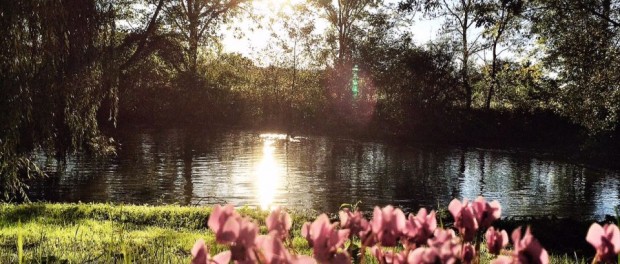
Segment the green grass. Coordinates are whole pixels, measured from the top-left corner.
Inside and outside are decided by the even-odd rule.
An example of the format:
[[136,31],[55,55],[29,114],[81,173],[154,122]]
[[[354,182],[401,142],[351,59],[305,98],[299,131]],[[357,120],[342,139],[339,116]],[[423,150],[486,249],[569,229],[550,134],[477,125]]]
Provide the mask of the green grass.
[[[110,263],[123,263],[125,259],[141,263],[188,263],[191,257],[190,251],[196,239],[201,238],[212,245],[212,254],[226,249],[215,245],[213,235],[205,225],[211,208],[201,207],[121,205],[99,204],[52,204],[36,203],[18,205],[8,204],[0,204],[0,263],[19,263],[18,242],[22,240],[24,263],[80,263],[87,262]],[[237,210],[243,215],[250,216],[263,225],[261,230],[265,231],[264,222],[267,212],[245,208]],[[304,240],[296,239],[292,243],[302,252],[308,248]],[[296,223],[304,223],[298,217]]]
[[[189,263],[191,256],[190,251],[196,239],[203,238],[211,248],[211,255],[227,249],[214,243],[214,234],[207,228],[206,223],[211,209],[206,207],[175,206],[177,205],[152,206],[97,204],[56,204],[34,203],[17,205],[11,204],[0,204],[0,263],[19,263],[19,256],[23,254],[23,263]],[[317,215],[300,212],[293,212],[293,237],[291,243],[291,251],[300,254],[311,255],[311,250],[304,238],[299,236],[302,223],[314,219]],[[264,220],[269,212],[247,208],[236,209],[241,214],[252,218],[261,225],[261,233],[267,233]],[[552,263],[576,263],[573,256],[552,256]],[[482,263],[488,263],[491,258],[483,248]],[[369,255],[365,260],[374,260]]]

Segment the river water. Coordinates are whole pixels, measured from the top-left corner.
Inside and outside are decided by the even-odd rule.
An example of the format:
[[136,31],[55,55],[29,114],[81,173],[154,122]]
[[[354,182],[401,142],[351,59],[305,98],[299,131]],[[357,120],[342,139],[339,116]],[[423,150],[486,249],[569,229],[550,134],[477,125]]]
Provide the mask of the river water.
[[446,207],[453,198],[475,198],[480,195],[492,200],[497,199],[503,206],[503,216],[542,216],[602,218],[605,214],[614,215],[616,206],[620,204],[620,173],[612,171],[599,171],[568,163],[523,152],[447,147],[415,147],[315,136],[297,136],[290,138],[280,134],[263,134],[245,131],[210,133],[203,131],[169,130],[126,131],[116,138],[122,144],[116,157],[104,160],[80,156],[69,159],[66,168],[55,176],[33,186],[30,191],[32,198],[36,200],[71,202],[104,202],[148,204],[208,204],[227,203],[268,208],[279,205],[297,209],[311,209],[323,212],[336,212],[342,203],[362,202],[361,207],[368,212],[375,205],[396,204],[408,212],[423,207],[435,209],[439,206]]

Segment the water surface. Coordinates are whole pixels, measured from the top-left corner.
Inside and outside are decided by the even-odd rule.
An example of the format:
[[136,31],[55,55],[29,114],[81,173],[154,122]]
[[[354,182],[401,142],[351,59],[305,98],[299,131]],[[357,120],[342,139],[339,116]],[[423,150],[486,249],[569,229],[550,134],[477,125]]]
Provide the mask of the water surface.
[[247,205],[267,208],[277,205],[300,209],[312,209],[324,212],[336,212],[341,204],[362,201],[363,210],[371,210],[372,206],[391,204],[400,206],[407,210],[416,210],[420,207],[446,206],[453,197],[473,199],[479,195],[501,201],[504,216],[516,216],[601,217],[614,214],[614,207],[620,203],[620,175],[616,172],[591,170],[578,165],[535,156],[529,153],[467,148],[433,147],[411,147],[315,136],[298,136],[291,138],[276,134],[262,134],[242,131],[214,134],[203,131],[167,130],[126,131],[116,139],[122,143],[117,156],[107,161],[82,156],[70,159],[63,173],[31,188],[32,198],[52,201],[75,202],[104,202],[148,204],[176,203],[181,204],[204,204],[229,203],[239,206]]

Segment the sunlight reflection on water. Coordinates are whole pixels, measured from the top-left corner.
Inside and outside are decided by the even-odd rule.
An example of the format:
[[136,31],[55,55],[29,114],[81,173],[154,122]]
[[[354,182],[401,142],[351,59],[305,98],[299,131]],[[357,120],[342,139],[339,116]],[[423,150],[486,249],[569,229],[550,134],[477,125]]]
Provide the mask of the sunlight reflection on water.
[[66,170],[58,175],[32,185],[29,191],[33,200],[163,204],[167,203],[211,205],[224,203],[268,209],[278,206],[324,212],[337,212],[341,204],[362,201],[363,210],[371,210],[374,205],[394,204],[408,211],[416,211],[420,207],[435,208],[439,205],[447,205],[454,197],[474,199],[480,194],[491,200],[500,200],[503,216],[521,216],[596,217],[602,219],[606,214],[613,215],[620,200],[620,172],[595,170],[545,157],[537,157],[529,153],[459,147],[412,147],[316,136],[288,137],[284,134],[259,134],[241,131],[220,134],[201,131],[167,130],[128,131],[120,140],[123,144],[117,157],[102,161],[85,155],[68,159]]
[[274,134],[261,134],[259,138],[263,139],[263,155],[255,170],[255,179],[257,200],[263,210],[269,209],[273,205],[275,196],[278,190],[281,186],[281,179],[283,175],[283,169],[274,156],[275,147],[272,145],[276,142],[274,138],[282,139],[282,135]]

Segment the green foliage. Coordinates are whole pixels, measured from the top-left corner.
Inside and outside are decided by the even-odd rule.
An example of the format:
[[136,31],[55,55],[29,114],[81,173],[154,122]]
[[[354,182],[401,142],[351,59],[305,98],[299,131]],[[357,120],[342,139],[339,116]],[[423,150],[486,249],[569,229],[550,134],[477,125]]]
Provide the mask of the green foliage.
[[205,42],[216,39],[218,26],[238,13],[238,9],[248,0],[230,0],[226,1],[204,0],[177,0],[173,1],[167,1],[165,5],[165,19],[172,34],[177,37],[179,42],[183,48],[182,60],[186,70],[192,74],[196,74],[198,66],[199,48],[204,46]]
[[[507,109],[525,111],[549,110],[558,105],[557,100],[557,91],[548,78],[544,76],[542,63],[533,64],[529,61],[522,63],[506,60],[499,60],[496,62],[498,70],[495,79],[493,98],[491,102],[491,106],[496,109]],[[491,66],[486,66],[481,69],[484,78],[481,82],[482,88],[486,88],[494,80],[491,76],[492,71]],[[482,93],[481,98],[487,98],[486,89],[481,89]]]
[[81,150],[98,154],[111,152],[110,143],[100,132],[97,120],[100,107],[106,100],[112,104],[111,111],[115,113],[116,86],[109,70],[114,62],[103,58],[109,55],[109,48],[114,39],[114,13],[105,1],[34,1],[7,1],[0,3],[0,31],[4,37],[0,41],[3,48],[0,52],[0,108],[0,153],[0,191],[4,199],[11,199],[16,192],[24,196],[24,179],[42,174],[33,161],[33,152],[38,151],[61,160],[68,154]]
[[345,65],[353,64],[353,52],[355,45],[356,37],[353,33],[359,28],[360,22],[368,18],[370,13],[370,9],[377,7],[383,1],[375,0],[346,0],[334,2],[327,0],[312,0],[311,3],[325,12],[327,21],[330,23],[332,30],[327,32],[326,37],[332,48],[336,53],[334,57],[334,67],[338,68]]
[[550,76],[557,81],[558,97],[560,104],[558,111],[588,128],[590,132],[595,133],[602,130],[612,130],[617,126],[620,101],[620,74],[617,70],[620,66],[620,30],[620,15],[619,2],[610,0],[592,1],[584,1],[540,0],[535,2],[530,16],[533,32],[545,46],[545,53],[544,60],[546,68],[556,76]]
[[438,109],[455,107],[463,103],[460,92],[456,88],[459,84],[457,68],[453,61],[455,54],[442,42],[431,44],[426,48],[416,47],[409,43],[409,38],[395,40],[379,45],[372,38],[365,42],[360,52],[361,56],[367,58],[361,67],[370,73],[378,94],[378,102],[377,115],[395,125],[399,125],[408,120],[415,121],[414,115],[425,109]]

